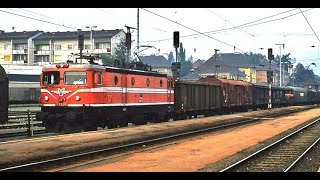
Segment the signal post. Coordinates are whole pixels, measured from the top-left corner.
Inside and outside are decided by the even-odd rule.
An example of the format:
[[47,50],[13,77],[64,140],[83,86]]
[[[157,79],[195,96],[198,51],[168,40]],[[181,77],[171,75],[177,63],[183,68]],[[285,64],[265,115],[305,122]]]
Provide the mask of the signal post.
[[271,69],[271,62],[274,58],[273,54],[272,53],[272,48],[269,48],[268,51],[269,68],[269,70],[267,72],[267,82],[269,85],[269,96],[268,109],[271,109],[272,107],[272,91],[271,87],[272,89],[273,75],[273,71]]

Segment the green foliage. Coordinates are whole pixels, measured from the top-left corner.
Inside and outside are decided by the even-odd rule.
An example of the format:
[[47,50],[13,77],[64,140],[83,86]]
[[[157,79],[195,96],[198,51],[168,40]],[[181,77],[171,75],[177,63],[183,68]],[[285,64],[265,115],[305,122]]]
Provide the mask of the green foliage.
[[303,87],[306,82],[313,82],[315,79],[315,75],[312,69],[309,69],[309,67],[305,68],[301,63],[298,63],[296,67],[294,75],[294,79],[292,83],[293,85]]
[[252,65],[257,65],[261,63],[261,61],[265,60],[266,58],[266,56],[259,53],[246,52],[243,54],[248,61],[249,64]]
[[127,58],[127,48],[125,43],[125,39],[121,39],[120,43],[115,47],[115,53],[114,51],[113,55],[102,55],[101,59],[102,59],[103,64],[111,66],[114,66],[115,62],[115,60],[120,60],[118,61],[126,60]]
[[170,52],[168,56],[168,60],[170,63],[175,62],[175,58],[174,57],[173,52]]
[[[183,47],[183,45],[181,42],[180,45],[178,53],[178,60],[181,62],[180,77],[186,76],[190,71],[192,69],[192,65],[191,61],[186,61],[186,51]],[[192,58],[191,56],[189,59]]]

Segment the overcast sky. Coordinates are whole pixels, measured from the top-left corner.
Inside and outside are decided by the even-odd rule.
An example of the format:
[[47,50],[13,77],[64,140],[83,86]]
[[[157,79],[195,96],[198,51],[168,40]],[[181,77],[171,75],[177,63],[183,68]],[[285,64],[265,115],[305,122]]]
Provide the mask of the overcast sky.
[[[291,53],[291,58],[296,58],[298,62],[302,62],[305,65],[309,65],[314,62],[320,68],[319,55],[319,38],[313,33],[320,34],[320,9],[314,8],[212,8],[140,8],[140,45],[150,45],[154,46],[159,50],[150,49],[141,53],[146,54],[155,53],[166,54],[174,50],[173,45],[173,31],[180,31],[180,40],[186,50],[187,58],[191,55],[195,58],[207,59],[214,54],[214,49],[219,49],[221,53],[238,52],[246,52],[250,51],[256,53],[267,54],[267,49],[272,48],[275,55],[280,54],[280,48],[278,44],[285,43],[285,49],[281,48],[282,54]],[[87,30],[85,26],[97,26],[96,30],[123,29],[126,31],[125,26],[137,27],[137,8],[33,8],[0,8],[0,17],[1,25],[0,29],[7,32],[14,31],[30,31],[34,30],[51,31],[73,31],[77,29]],[[134,40],[132,47],[136,48],[137,31],[133,29],[132,40]],[[320,74],[320,70],[315,70],[315,74]],[[199,34],[201,32],[212,32],[213,33]],[[22,16],[27,16],[38,20],[30,19]],[[51,23],[42,22],[37,20],[47,21]],[[199,35],[184,37],[193,34]],[[59,25],[49,24],[54,23]]]

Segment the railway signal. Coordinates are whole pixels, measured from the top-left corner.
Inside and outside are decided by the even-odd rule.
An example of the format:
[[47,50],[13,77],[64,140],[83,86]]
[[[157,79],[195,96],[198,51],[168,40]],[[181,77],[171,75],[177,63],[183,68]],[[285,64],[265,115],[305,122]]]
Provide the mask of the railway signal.
[[272,53],[272,48],[268,48],[268,57],[269,61],[273,60],[274,58],[273,51]]
[[174,43],[173,44],[175,48],[178,48],[179,46],[179,31],[174,31],[173,37]]

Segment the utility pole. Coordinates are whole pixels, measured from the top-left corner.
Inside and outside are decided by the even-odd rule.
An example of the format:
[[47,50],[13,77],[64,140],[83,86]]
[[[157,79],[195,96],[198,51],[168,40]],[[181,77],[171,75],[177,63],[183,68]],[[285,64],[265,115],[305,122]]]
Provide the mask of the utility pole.
[[90,36],[91,48],[91,52],[93,56],[94,50],[93,46],[94,48],[93,38],[93,28],[97,28],[97,26],[86,26],[86,28],[90,28]]
[[129,58],[131,53],[131,31],[129,30],[133,29],[137,29],[136,28],[128,26],[125,25],[126,29],[127,27],[126,39],[127,53],[127,62],[129,62]]
[[282,45],[284,49],[285,44],[283,43],[281,44],[275,44],[280,46],[280,87],[282,87],[282,58],[281,51],[281,47]]
[[139,24],[139,8],[137,8],[137,56],[139,52],[139,29],[140,31]]
[[214,49],[215,51],[215,56],[213,64],[214,72],[214,76],[216,76],[216,66],[217,56],[217,52],[221,50],[217,49]]

